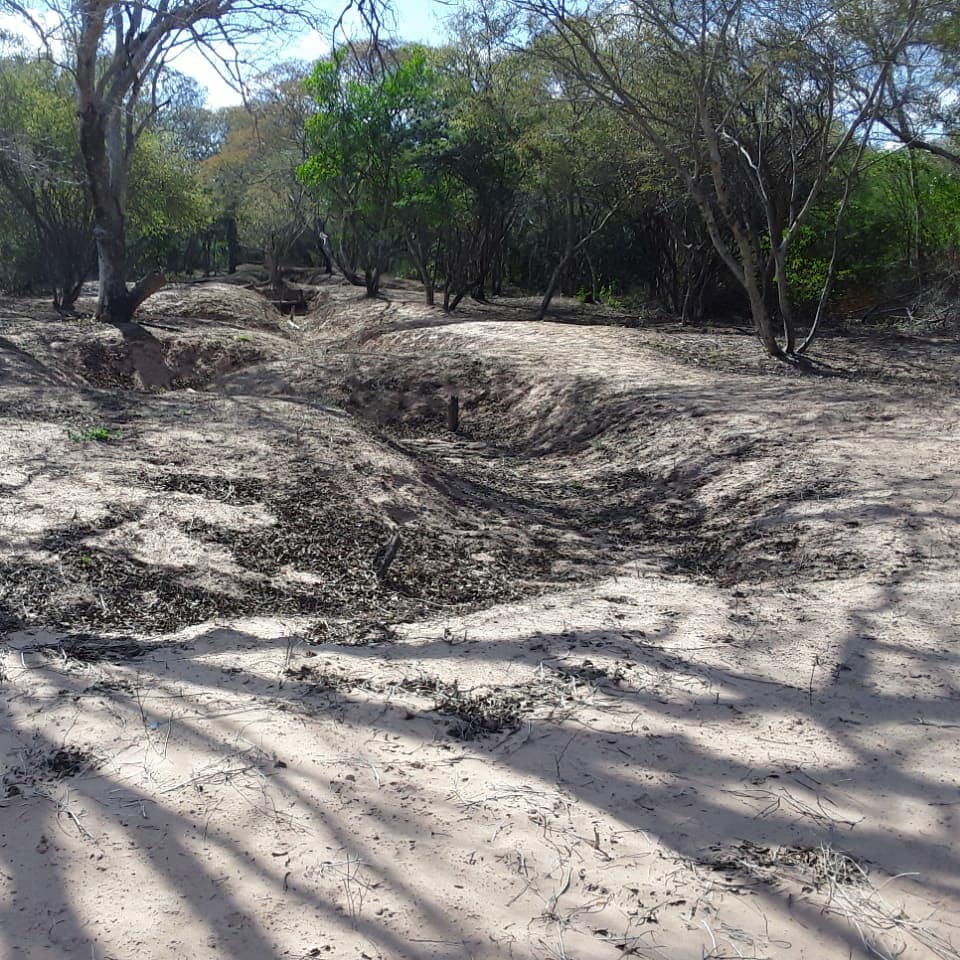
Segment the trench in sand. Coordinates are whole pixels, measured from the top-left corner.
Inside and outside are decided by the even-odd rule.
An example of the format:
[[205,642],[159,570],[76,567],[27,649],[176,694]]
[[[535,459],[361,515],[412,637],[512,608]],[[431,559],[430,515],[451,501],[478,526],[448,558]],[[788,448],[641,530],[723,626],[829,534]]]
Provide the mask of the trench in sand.
[[[639,389],[610,391],[590,376],[553,375],[507,363],[443,354],[417,364],[389,354],[327,352],[276,360],[264,355],[263,343],[206,341],[200,347],[164,332],[154,344],[188,390],[139,392],[130,385],[140,346],[124,338],[82,345],[80,370],[102,405],[96,429],[73,429],[79,450],[106,461],[99,509],[93,515],[45,527],[0,563],[6,586],[0,601],[0,618],[8,629],[39,623],[81,631],[173,630],[216,617],[282,614],[387,626],[444,609],[463,611],[601,577],[630,562],[654,563],[663,573],[732,584],[792,575],[837,577],[860,568],[860,558],[850,549],[812,546],[788,515],[794,505],[829,501],[845,492],[842,475],[780,468],[768,441],[718,429],[697,411],[671,411]],[[143,542],[156,532],[158,497],[187,562],[158,561],[144,553]],[[258,455],[231,464],[205,448],[204,423],[227,444],[232,432],[245,431]],[[463,414],[458,434],[446,431],[448,397],[458,396]],[[384,577],[377,574],[384,551],[396,532],[400,546]],[[173,470],[158,449],[177,451]],[[295,420],[296,430],[272,428]]]
[[[3,653],[8,771],[1,798],[17,821],[4,839],[1,890],[12,905],[0,936],[67,956],[122,955],[132,941],[143,958],[249,956],[505,957],[663,955],[856,955],[860,932],[891,956],[935,925],[923,901],[900,905],[901,871],[923,870],[921,893],[955,904],[955,858],[946,843],[953,794],[940,773],[957,765],[950,723],[949,603],[923,593],[950,560],[944,542],[922,539],[950,504],[930,501],[930,524],[908,498],[933,468],[884,461],[875,504],[868,469],[847,469],[861,430],[879,445],[898,432],[923,438],[931,461],[946,442],[919,418],[901,423],[871,396],[827,400],[753,378],[745,387],[765,412],[787,394],[803,399],[794,423],[747,416],[730,383],[711,374],[685,386],[677,367],[589,365],[592,344],[622,343],[602,329],[582,334],[569,365],[496,355],[503,342],[555,349],[566,331],[509,324],[424,344],[415,328],[348,344],[205,326],[203,364],[184,364],[180,388],[144,391],[96,371],[77,388],[3,394],[4,500],[9,517],[3,603],[16,633]],[[150,328],[170,366],[194,328],[171,317]],[[388,535],[399,527],[402,547],[383,582],[374,568]],[[887,523],[903,534],[903,555],[869,539]],[[139,890],[135,918],[116,914],[119,886]],[[450,393],[461,398],[461,432],[444,430]],[[119,337],[102,335],[127,369]],[[895,889],[895,911],[876,913]]]

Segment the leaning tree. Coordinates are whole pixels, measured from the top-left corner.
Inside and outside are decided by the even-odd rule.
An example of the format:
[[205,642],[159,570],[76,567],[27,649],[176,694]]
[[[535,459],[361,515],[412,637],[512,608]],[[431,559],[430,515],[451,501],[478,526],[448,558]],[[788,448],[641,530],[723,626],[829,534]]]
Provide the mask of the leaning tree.
[[[132,286],[128,285],[127,208],[130,191],[130,160],[136,140],[162,106],[158,85],[164,66],[187,47],[195,47],[224,78],[241,87],[245,66],[253,54],[262,59],[272,40],[282,36],[292,21],[313,22],[303,5],[279,0],[138,0],[123,2],[105,0],[0,0],[0,11],[21,17],[25,28],[31,28],[47,57],[69,71],[75,86],[81,150],[94,214],[94,229],[99,265],[99,318],[113,323],[129,322],[138,306],[164,282],[155,272]],[[378,27],[378,9],[368,0],[354,0],[366,26]]]

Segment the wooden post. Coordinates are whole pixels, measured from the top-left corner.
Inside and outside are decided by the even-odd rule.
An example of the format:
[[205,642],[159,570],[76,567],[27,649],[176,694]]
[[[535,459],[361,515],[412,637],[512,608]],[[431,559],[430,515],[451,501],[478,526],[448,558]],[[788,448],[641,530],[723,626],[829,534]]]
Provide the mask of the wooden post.
[[382,581],[386,578],[388,571],[396,556],[401,543],[401,534],[396,530],[388,542],[382,549],[375,567],[378,580]]
[[457,432],[459,425],[459,398],[456,396],[450,396],[448,401],[447,412],[447,429],[453,433]]

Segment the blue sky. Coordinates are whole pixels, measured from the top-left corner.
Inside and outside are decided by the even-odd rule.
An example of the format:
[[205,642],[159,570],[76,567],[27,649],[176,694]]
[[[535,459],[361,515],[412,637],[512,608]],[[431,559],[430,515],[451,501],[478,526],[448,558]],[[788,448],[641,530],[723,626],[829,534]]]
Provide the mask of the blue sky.
[[443,37],[443,29],[439,19],[454,13],[456,5],[452,3],[443,3],[436,0],[394,0],[393,4],[398,26],[398,32],[404,39],[423,42],[438,42]]

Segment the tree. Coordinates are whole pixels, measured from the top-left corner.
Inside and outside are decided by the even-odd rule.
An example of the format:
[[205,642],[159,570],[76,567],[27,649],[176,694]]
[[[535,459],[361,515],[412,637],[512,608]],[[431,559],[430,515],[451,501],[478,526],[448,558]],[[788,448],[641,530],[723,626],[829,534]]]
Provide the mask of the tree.
[[[841,225],[836,272],[841,293],[852,294],[868,291],[874,296],[886,287],[894,299],[909,289],[912,296],[918,286],[954,260],[960,247],[960,171],[942,159],[905,149],[868,151]],[[815,303],[819,298],[831,258],[831,232],[840,198],[841,184],[835,183],[809,219],[795,245],[788,265],[790,285],[798,302]]]
[[440,53],[448,106],[446,135],[432,159],[436,176],[443,185],[451,212],[442,225],[436,246],[437,273],[442,277],[444,308],[453,311],[468,293],[482,301],[489,292],[495,295],[501,291],[507,271],[511,237],[515,232],[523,195],[523,163],[519,144],[537,116],[537,108],[525,94],[529,89],[529,59],[511,49],[512,19],[492,3],[471,15],[462,12],[455,25],[458,40]]
[[[75,101],[70,76],[47,61],[22,56],[0,60],[0,190],[32,229],[33,238],[21,236],[17,263],[23,287],[43,282],[52,292],[56,308],[70,310],[96,263],[93,215],[79,144]],[[185,155],[185,145],[162,124],[154,124],[139,137],[129,160],[131,183],[135,185],[129,205],[131,263],[175,262],[186,239],[207,222],[207,204],[194,175],[194,165]],[[164,88],[168,80],[181,87],[182,77],[164,76]]]
[[618,119],[595,102],[578,96],[579,91],[566,88],[566,77],[538,66],[535,58],[530,58],[532,66],[525,95],[534,112],[519,140],[523,168],[521,221],[525,224],[530,257],[543,263],[540,286],[544,291],[537,317],[544,320],[554,296],[568,280],[566,292],[571,293],[569,279],[577,258],[584,253],[621,208],[628,206],[636,193],[637,153],[623,142],[628,133]]
[[130,160],[130,181],[133,187],[128,208],[128,260],[132,268],[150,269],[156,267],[167,269],[183,269],[186,252],[194,235],[208,227],[212,215],[209,197],[202,188],[196,165],[183,154],[183,145],[162,128],[146,130],[139,138]]
[[0,10],[17,14],[35,29],[51,60],[57,60],[61,49],[75,87],[81,151],[92,204],[99,265],[100,289],[98,311],[100,318],[117,323],[128,322],[139,304],[163,282],[152,274],[130,288],[128,284],[127,218],[130,183],[130,159],[137,139],[157,109],[157,79],[170,56],[186,45],[199,46],[224,74],[238,81],[243,62],[243,49],[255,41],[261,46],[281,33],[290,16],[307,17],[303,12],[281,0],[162,0],[154,6],[141,2],[117,3],[112,0],[46,0],[35,9],[40,0],[0,0]]
[[[69,78],[51,64],[14,56],[0,62],[0,187],[20,224],[13,223],[3,232],[9,238],[11,230],[19,234],[19,244],[3,259],[18,262],[20,282],[46,281],[58,310],[71,309],[94,263],[92,208],[84,183],[83,167],[77,144],[77,125],[69,88]],[[27,223],[32,236],[21,228]]]
[[213,202],[217,220],[227,242],[228,270],[234,272],[241,245],[263,251],[272,287],[279,293],[282,285],[281,270],[284,261],[303,239],[316,234],[316,204],[295,173],[307,156],[305,124],[312,111],[312,103],[302,84],[306,67],[298,62],[279,64],[257,82],[244,107],[221,110],[222,141],[219,150],[204,159],[201,170]]
[[[960,166],[960,60],[960,17],[955,4],[932,0],[924,0],[918,12],[919,24],[909,43],[904,44],[888,77],[883,104],[878,119],[885,129],[911,149],[928,153],[948,162]],[[865,45],[875,44],[874,32],[868,22],[853,24],[852,29],[860,29]]]
[[[871,45],[855,42],[829,4],[758,0],[630,0],[626,3],[554,0],[517,0],[516,5],[536,18],[557,41],[542,45],[551,59],[608,108],[627,118],[679,179],[703,221],[717,254],[745,293],[757,333],[769,354],[781,358],[803,352],[811,338],[799,344],[785,267],[790,247],[836,166],[857,135],[872,125],[894,60],[913,34],[918,22],[917,0],[909,0],[904,7],[886,8],[875,21]],[[774,325],[778,317],[784,331],[781,344]]]
[[337,52],[331,60],[317,64],[305,85],[316,103],[316,112],[306,122],[310,155],[299,168],[299,179],[312,187],[329,211],[328,220],[335,229],[337,258],[345,276],[357,283],[361,278],[369,296],[377,294],[381,276],[402,250],[409,252],[423,281],[428,301],[432,301],[432,284],[422,235],[437,221],[436,210],[442,192],[430,157],[443,126],[437,79],[422,48],[390,52],[385,59],[366,62],[345,48]]

